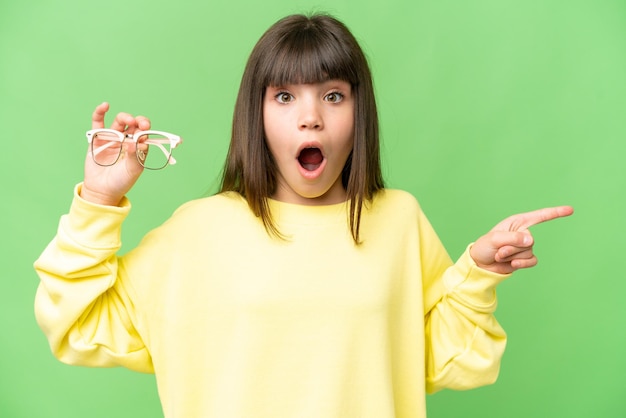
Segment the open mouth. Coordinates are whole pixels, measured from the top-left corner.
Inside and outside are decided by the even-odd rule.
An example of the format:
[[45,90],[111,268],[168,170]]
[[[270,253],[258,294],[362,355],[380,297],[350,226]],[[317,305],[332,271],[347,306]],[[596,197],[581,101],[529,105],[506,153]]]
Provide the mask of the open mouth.
[[324,159],[323,155],[320,149],[315,147],[303,148],[298,157],[298,161],[303,168],[308,171],[314,171],[319,168],[322,163]]

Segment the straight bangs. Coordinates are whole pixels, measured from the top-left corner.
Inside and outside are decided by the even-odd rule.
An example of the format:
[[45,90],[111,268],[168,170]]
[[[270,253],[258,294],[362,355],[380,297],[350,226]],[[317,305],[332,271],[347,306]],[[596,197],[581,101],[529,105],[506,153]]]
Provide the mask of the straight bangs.
[[324,82],[330,80],[341,80],[349,83],[354,86],[358,83],[358,77],[357,64],[350,52],[343,49],[332,33],[314,22],[310,22],[306,27],[298,27],[291,31],[286,31],[278,41],[261,59],[258,76],[264,86],[280,87],[289,84],[310,84]]

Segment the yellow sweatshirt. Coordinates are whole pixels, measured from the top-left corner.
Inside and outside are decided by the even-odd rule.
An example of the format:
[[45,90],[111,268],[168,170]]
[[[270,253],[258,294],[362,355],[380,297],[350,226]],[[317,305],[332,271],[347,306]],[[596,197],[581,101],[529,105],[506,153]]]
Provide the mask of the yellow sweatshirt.
[[121,224],[131,208],[126,199],[120,207],[97,206],[79,198],[76,191],[69,214],[62,216],[57,235],[34,265],[41,279],[35,302],[36,317],[55,355],[65,363],[104,367],[121,365],[141,372],[155,372],[165,418],[410,418],[426,416],[425,393],[445,388],[466,389],[494,382],[507,338],[492,314],[496,307],[495,286],[506,277],[477,268],[466,251],[454,265],[412,195],[398,190],[384,190],[364,209],[361,232],[363,243],[355,246],[348,229],[346,203],[313,208],[271,201],[271,210],[286,241],[269,236],[241,196],[231,192],[193,201],[180,207],[167,222],[147,235],[137,248],[119,257]]

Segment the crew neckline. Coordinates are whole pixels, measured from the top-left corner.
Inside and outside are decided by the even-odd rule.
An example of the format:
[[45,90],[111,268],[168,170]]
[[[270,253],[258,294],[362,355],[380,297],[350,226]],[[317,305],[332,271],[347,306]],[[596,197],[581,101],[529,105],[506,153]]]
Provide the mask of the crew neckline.
[[347,221],[349,200],[339,203],[324,205],[305,205],[280,201],[272,198],[267,198],[269,208],[272,216],[278,224],[285,223],[314,224],[322,222],[328,223],[330,221],[338,223]]

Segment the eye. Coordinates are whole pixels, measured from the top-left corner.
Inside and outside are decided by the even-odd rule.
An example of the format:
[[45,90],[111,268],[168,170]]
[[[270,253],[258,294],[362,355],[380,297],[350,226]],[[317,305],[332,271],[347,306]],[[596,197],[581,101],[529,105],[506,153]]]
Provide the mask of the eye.
[[332,92],[328,94],[324,97],[325,101],[333,103],[337,103],[341,102],[344,98],[343,94],[339,92]]
[[280,103],[281,103],[285,104],[290,102],[294,99],[293,95],[287,92],[279,92],[279,93],[275,95],[275,99]]

